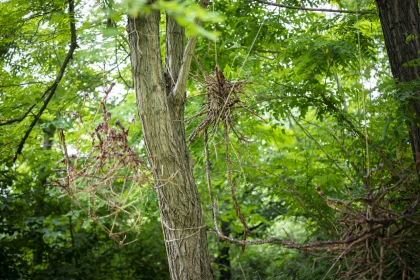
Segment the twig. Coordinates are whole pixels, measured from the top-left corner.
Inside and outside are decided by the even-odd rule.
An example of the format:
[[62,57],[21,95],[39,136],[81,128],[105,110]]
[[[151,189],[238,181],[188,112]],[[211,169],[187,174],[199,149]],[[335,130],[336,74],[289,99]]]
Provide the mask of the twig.
[[11,124],[16,122],[20,122],[26,118],[31,112],[32,110],[36,105],[36,103],[32,105],[25,113],[22,117],[14,119],[8,120],[4,122],[0,123],[0,126],[3,126]]
[[[178,78],[172,91],[168,97],[169,101],[171,102],[175,100],[180,99],[183,95],[186,89],[186,86],[188,79],[192,58],[194,54],[195,46],[198,38],[197,34],[196,36],[190,37],[185,48],[183,56],[182,63],[179,74]],[[207,8],[209,0],[201,0],[198,4],[203,8]],[[194,23],[199,26],[202,24],[202,20],[197,18]]]
[[[227,173],[229,185],[231,191],[231,195],[234,205],[234,206],[237,216],[241,222],[244,227],[243,240],[246,240],[247,235],[251,233],[240,210],[240,207],[237,201],[237,200],[234,187],[232,178],[232,174],[230,166],[231,162],[230,157],[229,144],[230,146],[229,137],[229,129],[228,118],[226,117],[224,121],[225,137],[225,152]],[[245,248],[245,244],[242,244],[242,252],[244,252]]]
[[311,8],[300,6],[302,7],[279,4],[262,0],[247,0],[245,1],[252,2],[258,2],[267,5],[269,5],[281,8],[299,10],[307,11],[322,12],[346,13],[349,14],[360,14],[358,15],[367,14],[377,14],[377,12],[372,10],[362,10],[358,11],[346,10],[331,9],[321,8]]

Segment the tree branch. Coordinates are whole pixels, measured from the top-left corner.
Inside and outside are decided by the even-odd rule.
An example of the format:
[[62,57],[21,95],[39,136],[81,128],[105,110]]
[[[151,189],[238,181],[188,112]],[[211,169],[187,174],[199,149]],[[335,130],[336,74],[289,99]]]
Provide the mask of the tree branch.
[[[22,117],[5,121],[5,122],[0,123],[0,126],[8,125],[16,122],[20,122],[24,120],[32,111],[32,110],[36,105],[36,104],[40,102],[36,102],[30,107]],[[41,99],[45,97],[48,92],[50,91],[52,86],[50,86],[42,93],[41,98]],[[35,83],[43,83],[41,82],[27,82],[29,83],[24,83],[13,85],[14,86],[18,86]]]
[[32,109],[35,107],[36,103],[32,105],[25,113],[22,117],[18,118],[5,121],[6,122],[2,122],[1,121],[0,126],[3,126],[11,124],[17,122],[19,122],[25,119],[29,114],[30,112],[31,114]]
[[3,85],[5,84],[0,85],[0,88],[17,87],[19,87],[24,85],[35,84],[39,83],[43,84],[45,82],[39,82],[33,81],[35,82],[30,82],[15,84],[11,84]]
[[63,76],[69,62],[72,57],[75,50],[78,47],[77,42],[76,30],[74,12],[75,5],[74,4],[74,0],[69,0],[69,14],[70,24],[71,40],[70,47],[64,60],[61,66],[58,74],[53,84],[47,89],[45,93],[49,91],[48,95],[45,99],[42,106],[35,117],[19,144],[15,155],[13,161],[14,162],[16,161],[18,154],[22,154],[23,147],[32,130],[36,124],[47,107],[51,99],[55,93],[58,86]]
[[[182,64],[179,72],[179,76],[177,80],[173,89],[168,97],[170,101],[178,98],[182,97],[184,92],[185,92],[189,74],[191,62],[194,52],[198,36],[190,37],[185,48],[183,55]],[[203,8],[207,8],[209,0],[203,0],[198,3]],[[195,22],[196,25],[201,26],[203,20],[199,19],[196,19]]]
[[215,230],[210,228],[210,232],[216,235],[219,239],[219,240],[231,243],[243,245],[250,245],[273,244],[279,244],[287,248],[294,249],[298,249],[303,251],[320,252],[330,252],[344,249],[352,244],[361,242],[367,239],[371,236],[368,232],[362,232],[354,236],[351,236],[344,240],[326,240],[316,241],[304,244],[297,244],[292,241],[288,240],[280,239],[275,237],[271,237],[266,239],[252,240],[241,240],[226,236],[217,228]]
[[[324,104],[331,110],[336,113],[339,114],[343,121],[347,123],[352,130],[352,131],[356,133],[358,137],[364,141],[368,141],[366,142],[370,145],[372,145],[371,140],[367,139],[365,134],[361,132],[351,120],[347,118],[347,116],[338,108],[325,96],[324,92],[320,92],[322,93],[320,95],[322,99]],[[382,151],[379,147],[375,146],[373,146],[373,148],[384,161],[393,172],[395,172],[395,166]]]
[[180,69],[183,63],[184,53],[183,53],[185,46],[184,42],[185,36],[185,28],[179,25],[175,19],[166,14],[166,44],[165,67],[165,75],[167,89],[169,94],[175,85],[177,80],[178,80]]
[[362,10],[358,11],[344,10],[331,9],[319,8],[312,8],[304,7],[292,6],[274,3],[262,0],[247,0],[245,1],[252,2],[258,2],[267,5],[269,5],[281,8],[307,11],[328,12],[342,13],[353,14],[377,14],[377,12],[372,10]]

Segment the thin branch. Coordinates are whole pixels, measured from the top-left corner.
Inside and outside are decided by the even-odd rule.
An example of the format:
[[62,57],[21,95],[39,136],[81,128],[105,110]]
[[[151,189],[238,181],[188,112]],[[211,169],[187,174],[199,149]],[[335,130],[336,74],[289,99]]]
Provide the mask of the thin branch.
[[58,74],[53,84],[47,89],[45,93],[49,91],[48,95],[44,101],[42,106],[32,122],[18,146],[18,148],[14,157],[13,162],[15,162],[17,158],[18,154],[22,154],[23,147],[32,130],[36,124],[47,107],[51,99],[55,93],[58,86],[63,76],[69,62],[72,57],[75,50],[78,47],[77,42],[76,30],[74,12],[74,0],[69,0],[69,16],[70,22],[71,42],[70,47],[64,60],[62,64]]
[[280,54],[284,53],[284,51],[268,50],[269,49],[263,50],[265,49],[260,49],[254,48],[253,51],[258,52],[267,53],[276,54]]
[[[34,103],[25,113],[22,117],[5,121],[0,123],[0,126],[8,125],[16,122],[20,122],[24,120],[31,112],[38,102],[36,103]],[[1,85],[0,88],[7,87],[19,87],[24,85],[40,83],[44,83],[42,82],[27,82],[25,83],[15,84],[5,85]],[[44,98],[46,94],[47,94],[51,87],[48,87],[47,90],[44,91],[41,97],[42,98]]]
[[20,87],[24,85],[36,84],[40,83],[42,84],[45,82],[41,82],[36,81],[32,82],[28,82],[16,84],[12,84],[0,85],[0,88],[15,87]]
[[[231,196],[233,201],[235,211],[237,216],[242,224],[244,228],[243,235],[243,240],[246,240],[247,235],[251,233],[242,213],[241,212],[240,207],[237,201],[235,190],[235,188],[233,184],[230,155],[229,147],[230,143],[229,138],[229,120],[227,116],[224,120],[225,145],[225,149],[226,157],[225,156],[226,164],[227,174],[229,186],[231,192]],[[242,252],[244,252],[245,248],[245,244],[242,244]]]
[[360,14],[358,15],[365,14],[377,14],[377,12],[373,10],[362,10],[358,11],[346,10],[331,9],[319,8],[310,8],[301,6],[301,7],[296,6],[292,6],[274,3],[262,0],[247,0],[245,1],[252,2],[256,2],[281,8],[299,10],[307,11],[322,12],[332,12],[339,13],[356,14]]
[[32,105],[26,112],[22,117],[14,119],[8,120],[4,122],[2,122],[1,121],[0,126],[3,126],[11,124],[16,122],[20,122],[26,118],[31,112],[34,107],[35,107],[36,103]]
[[[118,56],[118,51],[116,47],[115,52],[116,66],[119,78],[120,78],[127,87],[128,88],[132,89],[133,87],[133,85],[131,85],[125,80],[120,71],[119,67]],[[128,54],[122,61],[125,61],[129,56]]]
[[211,165],[209,157],[208,136],[207,129],[205,129],[204,132],[205,152],[205,159],[206,163],[205,167],[207,184],[208,188],[209,196],[211,204],[212,213],[213,217],[213,221],[216,229],[219,233],[219,230],[217,222],[217,213],[216,204],[214,201],[210,172],[211,170]]
[[210,231],[217,236],[219,240],[242,245],[249,245],[272,244],[280,244],[287,248],[294,249],[298,249],[303,251],[322,252],[330,252],[344,249],[352,246],[349,244],[359,243],[365,240],[371,236],[370,234],[359,234],[353,237],[350,237],[344,240],[333,240],[317,241],[304,244],[297,244],[291,241],[272,237],[266,239],[252,240],[241,240],[226,236],[216,228],[216,230],[210,228]]
[[[24,120],[32,111],[32,109],[40,102],[36,102],[30,107],[22,117],[5,121],[5,122],[0,123],[0,126],[8,125],[16,122],[20,122]],[[45,97],[47,93],[51,90],[52,86],[50,86],[42,93],[41,98],[41,99]],[[29,83],[24,83],[12,85],[15,86],[19,86],[29,84],[40,83],[44,83],[42,82],[27,82]]]
[[354,182],[351,177],[351,176],[348,175],[346,171],[345,172],[341,166],[340,168],[340,166],[336,160],[332,158],[329,154],[318,141],[314,138],[312,134],[302,126],[291,112],[289,112],[289,115],[310,140],[311,139],[321,150],[322,150],[325,155],[345,176],[346,177],[350,180],[350,182],[354,183]]
[[[365,134],[360,131],[346,115],[346,114],[341,111],[343,110],[341,110],[326,97],[324,92],[321,92],[320,95],[322,99],[324,104],[334,112],[338,113],[344,122],[346,122],[352,130],[352,131],[356,133],[359,138],[365,141],[370,145],[372,145],[371,140],[367,139]],[[395,166],[382,151],[379,147],[374,146],[373,148],[384,161],[390,169],[390,171],[395,172]]]
[[55,8],[48,11],[45,11],[41,13],[34,14],[24,19],[20,19],[17,21],[15,21],[15,24],[21,23],[25,23],[32,19],[38,18],[40,17],[44,17],[44,16],[52,14],[56,12],[62,12],[62,9],[60,8]]

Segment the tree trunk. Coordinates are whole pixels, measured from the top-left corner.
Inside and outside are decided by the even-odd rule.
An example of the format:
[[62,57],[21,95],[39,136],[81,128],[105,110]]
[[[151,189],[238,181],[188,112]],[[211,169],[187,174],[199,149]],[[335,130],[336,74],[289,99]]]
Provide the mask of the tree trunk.
[[[43,263],[43,254],[47,246],[43,238],[43,233],[40,231],[34,231],[34,244],[35,248],[33,249],[32,264],[32,268]],[[47,182],[47,174],[45,174],[45,168],[41,168],[39,171],[39,175],[40,181],[44,194],[37,194],[35,197],[35,205],[33,205],[34,212],[34,216],[39,217],[46,213],[42,213],[45,208],[45,203],[44,199],[45,195],[45,190]],[[44,133],[43,150],[51,150],[53,142],[52,140],[54,136],[55,131],[55,127],[49,126],[43,129]]]
[[[420,66],[411,67],[403,65],[406,63],[419,58],[420,44],[420,18],[418,0],[376,0],[378,10],[384,36],[386,47],[393,76],[398,82],[403,83],[412,81],[420,78]],[[410,141],[418,175],[420,179],[420,128],[418,125],[420,117],[420,92],[417,92],[408,105],[408,110],[412,116],[412,120],[409,129]]]
[[153,10],[147,15],[140,15],[136,18],[129,18],[127,29],[129,36],[132,69],[138,110],[141,121],[149,161],[152,171],[158,196],[162,225],[169,264],[171,279],[213,279],[208,251],[205,224],[197,188],[195,184],[190,156],[186,145],[184,123],[185,88],[180,94],[173,95],[173,89],[178,81],[182,66],[189,68],[189,63],[182,65],[184,50],[184,29],[176,25],[174,20],[168,19],[167,24],[166,57],[164,70],[162,66],[161,48],[159,33],[160,11]]

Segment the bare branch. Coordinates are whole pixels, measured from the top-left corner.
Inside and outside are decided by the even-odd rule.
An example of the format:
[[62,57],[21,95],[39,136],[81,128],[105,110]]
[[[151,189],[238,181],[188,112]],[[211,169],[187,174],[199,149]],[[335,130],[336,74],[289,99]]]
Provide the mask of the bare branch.
[[[16,122],[20,122],[24,120],[31,112],[38,102],[36,102],[28,109],[22,117],[9,120],[0,123],[0,126],[3,126],[11,124]],[[40,83],[43,84],[43,82],[25,82],[27,83],[13,84],[5,85],[1,85],[0,88],[7,87],[19,87],[24,85]],[[42,98],[46,97],[45,96],[51,88],[51,86],[44,91],[41,97]]]
[[28,82],[16,84],[9,84],[3,85],[5,84],[0,85],[0,88],[17,87],[19,87],[25,85],[35,84],[39,84],[39,83],[43,84],[45,82],[41,82],[35,81],[33,82]]
[[8,120],[4,122],[2,122],[1,121],[0,126],[3,126],[11,124],[16,122],[20,122],[26,118],[31,112],[34,107],[35,107],[36,103],[32,105],[25,113],[22,117],[14,119]]
[[298,249],[303,251],[322,252],[328,251],[328,252],[340,250],[346,248],[350,244],[357,242],[361,242],[369,237],[369,235],[360,234],[354,237],[351,237],[345,240],[333,240],[317,241],[309,243],[303,244],[297,244],[291,241],[280,239],[275,237],[271,237],[266,239],[252,240],[241,240],[226,236],[221,232],[217,230],[210,229],[210,231],[217,236],[219,240],[242,245],[250,245],[273,244],[282,244],[285,248]]
[[69,17],[70,21],[71,41],[70,47],[64,60],[61,66],[58,74],[53,84],[48,88],[44,94],[49,91],[48,95],[45,99],[42,106],[33,120],[21,141],[18,146],[18,148],[14,157],[13,162],[15,162],[17,158],[18,154],[22,154],[23,147],[32,130],[36,124],[47,107],[51,99],[55,93],[58,86],[63,76],[69,62],[72,57],[75,50],[78,46],[77,41],[74,12],[74,0],[69,0]]
[[346,10],[331,9],[319,8],[313,8],[293,6],[286,5],[280,4],[275,3],[262,0],[247,0],[245,1],[252,2],[256,2],[281,8],[290,9],[301,10],[305,11],[324,12],[344,13],[351,14],[377,14],[377,12],[372,10],[362,10],[358,11]]
[[[229,138],[229,118],[226,117],[224,120],[225,146],[225,150],[226,158],[225,156],[226,163],[227,175],[228,179],[229,187],[231,191],[231,195],[233,202],[235,211],[237,216],[241,222],[244,228],[242,240],[246,240],[247,235],[250,235],[251,233],[242,213],[241,212],[240,207],[237,201],[236,195],[235,188],[233,184],[230,155],[229,146],[230,145]],[[242,252],[244,252],[245,248],[245,244],[242,244]]]

